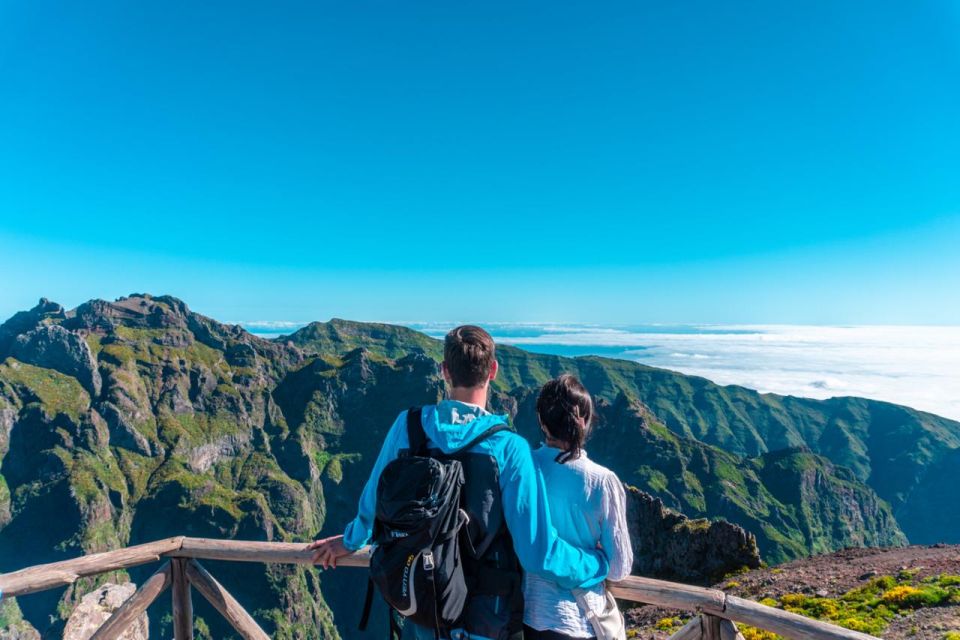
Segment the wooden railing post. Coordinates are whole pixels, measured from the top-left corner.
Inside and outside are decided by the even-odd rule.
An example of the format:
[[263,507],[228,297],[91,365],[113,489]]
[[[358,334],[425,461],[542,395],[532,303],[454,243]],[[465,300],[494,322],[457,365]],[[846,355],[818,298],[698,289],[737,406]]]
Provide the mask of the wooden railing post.
[[201,565],[194,560],[190,560],[185,564],[186,574],[191,583],[228,621],[244,640],[271,640],[268,636],[250,615],[229,592],[224,589]]
[[703,636],[703,622],[701,616],[697,615],[691,619],[680,629],[669,637],[668,640],[700,640]]
[[90,638],[90,640],[114,640],[120,637],[161,593],[171,584],[171,562],[166,562],[159,570],[144,582],[138,590],[119,607],[112,614]]
[[702,632],[703,640],[721,640],[720,618],[707,614],[701,614],[702,626]]
[[176,557],[172,562],[173,583],[172,588],[172,609],[174,640],[193,640],[193,614],[191,590],[190,583],[186,575],[186,560]]
[[739,631],[735,623],[726,619],[720,619],[720,636],[721,640],[745,640],[743,636]]

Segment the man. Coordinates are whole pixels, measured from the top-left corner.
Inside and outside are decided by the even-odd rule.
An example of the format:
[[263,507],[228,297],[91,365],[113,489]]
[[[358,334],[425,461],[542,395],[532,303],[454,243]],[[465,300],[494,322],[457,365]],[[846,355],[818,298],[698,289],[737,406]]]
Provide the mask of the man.
[[[468,532],[477,557],[465,560],[464,567],[471,590],[462,621],[462,629],[452,630],[452,638],[503,640],[522,637],[521,569],[558,583],[565,588],[590,587],[604,580],[609,566],[601,551],[575,548],[559,538],[551,522],[542,479],[533,462],[529,445],[515,431],[500,431],[467,450],[468,456],[463,462],[466,479],[464,508],[470,517]],[[423,407],[421,420],[429,448],[450,454],[496,425],[507,423],[507,417],[486,411],[490,384],[499,372],[492,337],[478,326],[461,326],[449,332],[445,339],[442,373],[447,386],[448,398],[437,405]],[[337,559],[362,548],[370,541],[374,524],[378,480],[384,467],[410,446],[407,429],[407,411],[403,411],[391,427],[360,500],[357,517],[346,526],[345,534],[312,543],[309,548],[315,550],[314,561],[325,568],[336,567]],[[404,638],[434,638],[434,630],[407,623]]]

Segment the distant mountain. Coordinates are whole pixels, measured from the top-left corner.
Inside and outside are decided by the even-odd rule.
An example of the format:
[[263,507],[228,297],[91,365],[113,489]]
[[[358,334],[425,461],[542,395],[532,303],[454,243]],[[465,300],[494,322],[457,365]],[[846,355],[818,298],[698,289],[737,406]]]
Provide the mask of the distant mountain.
[[[497,348],[502,371],[495,386],[506,410],[521,411],[516,424],[521,431],[534,424],[532,413],[524,413],[516,401],[561,372],[576,373],[595,396],[613,405],[633,405],[689,444],[711,445],[741,458],[753,458],[761,467],[764,455],[785,450],[804,451],[818,455],[810,458],[830,462],[830,470],[846,467],[837,478],[872,491],[896,513],[911,513],[914,505],[935,502],[942,491],[941,484],[929,475],[960,452],[960,422],[894,404],[854,397],[841,397],[822,400],[763,394],[738,386],[721,386],[704,379],[629,361],[590,356],[574,358],[530,353],[510,346]],[[312,323],[285,339],[308,354],[342,354],[361,345],[376,357],[396,358],[417,348],[435,360],[442,356],[442,344],[415,331],[401,327],[334,320],[328,323]],[[900,520],[900,526],[912,541],[960,540],[960,529],[939,524],[936,517],[929,520],[910,517]],[[684,501],[663,493],[668,504],[680,508]],[[807,542],[807,552],[825,550],[818,543]],[[599,433],[590,448],[606,446]],[[622,473],[623,465],[612,462],[612,466]],[[341,338],[342,351],[333,335]],[[536,431],[525,431],[535,439]],[[874,543],[892,542],[896,537]]]
[[[135,295],[113,302],[91,301],[70,312],[47,300],[0,325],[0,571],[175,534],[295,540],[338,531],[350,517],[384,434],[400,409],[440,399],[440,342],[406,328],[335,320],[311,325],[272,342],[192,312],[175,298]],[[957,501],[943,505],[943,482],[960,446],[960,423],[894,405],[853,398],[818,401],[759,394],[629,362],[592,357],[569,359],[504,347],[499,352],[502,372],[491,404],[513,416],[519,432],[536,442],[535,399],[539,384],[565,370],[578,374],[597,397],[599,420],[589,449],[591,456],[674,509],[695,517],[722,518],[744,527],[683,521],[634,492],[631,504],[636,537],[649,542],[638,550],[637,570],[690,580],[704,580],[679,562],[682,557],[722,558],[711,571],[756,563],[756,544],[769,562],[855,545],[899,545],[909,536],[956,541]],[[257,602],[257,616],[276,638],[337,637],[337,629],[350,629],[363,581],[342,571],[322,576],[301,567],[215,565],[215,573],[244,602]],[[20,609],[37,626],[72,606],[96,581],[82,580],[69,590],[21,598]],[[198,612],[212,624],[214,637],[223,637],[217,616],[198,602]],[[671,550],[649,544],[665,535],[688,541]]]

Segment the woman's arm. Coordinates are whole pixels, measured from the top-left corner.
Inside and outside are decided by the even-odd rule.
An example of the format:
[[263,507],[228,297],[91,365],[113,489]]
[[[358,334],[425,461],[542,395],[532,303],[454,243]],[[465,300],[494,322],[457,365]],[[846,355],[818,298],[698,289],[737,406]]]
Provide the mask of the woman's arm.
[[607,580],[618,581],[630,575],[633,563],[633,550],[629,534],[626,517],[626,499],[624,486],[615,474],[611,472],[604,478],[603,485],[601,534],[601,546],[605,550],[610,566]]

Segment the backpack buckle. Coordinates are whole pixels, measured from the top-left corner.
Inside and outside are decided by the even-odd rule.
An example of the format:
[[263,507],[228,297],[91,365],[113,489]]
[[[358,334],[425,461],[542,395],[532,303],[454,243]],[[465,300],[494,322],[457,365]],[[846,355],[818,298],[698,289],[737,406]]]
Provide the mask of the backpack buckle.
[[423,565],[425,570],[433,570],[435,567],[434,559],[432,551],[428,550],[423,553]]

